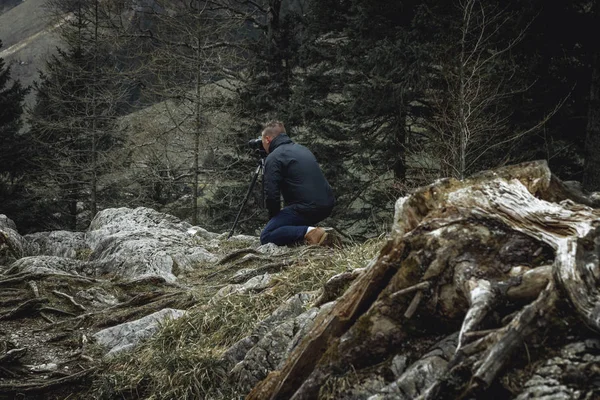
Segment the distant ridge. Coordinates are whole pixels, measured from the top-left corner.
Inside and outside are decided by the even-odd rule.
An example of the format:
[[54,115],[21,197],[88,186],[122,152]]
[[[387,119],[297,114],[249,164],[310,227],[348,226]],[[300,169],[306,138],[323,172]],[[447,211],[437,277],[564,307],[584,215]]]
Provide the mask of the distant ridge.
[[[34,80],[38,79],[38,70],[43,68],[44,62],[49,54],[54,52],[58,44],[58,38],[51,33],[52,29],[48,29],[49,19],[46,15],[45,6],[45,0],[0,0],[0,10],[11,4],[19,3],[0,15],[0,39],[3,43],[0,55],[11,68],[12,79],[19,79],[25,87],[33,84]],[[31,92],[26,99],[26,103],[31,105],[35,96]]]
[[0,0],[0,15],[8,11],[12,8],[21,3],[23,1],[21,0]]

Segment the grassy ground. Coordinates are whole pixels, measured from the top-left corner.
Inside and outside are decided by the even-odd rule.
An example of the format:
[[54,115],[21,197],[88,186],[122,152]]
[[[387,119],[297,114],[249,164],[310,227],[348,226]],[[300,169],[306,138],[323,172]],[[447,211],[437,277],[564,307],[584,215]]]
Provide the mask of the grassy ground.
[[[208,269],[187,277],[188,284],[192,284],[199,302],[190,309],[187,316],[165,324],[160,332],[132,353],[104,362],[89,396],[96,398],[191,399],[233,399],[243,396],[235,382],[230,381],[225,363],[221,358],[223,352],[239,340],[248,335],[259,322],[267,317],[280,305],[295,294],[302,292],[315,293],[315,299],[326,280],[339,273],[365,266],[377,253],[383,244],[383,240],[374,240],[364,244],[351,246],[341,250],[327,250],[316,248],[298,248],[293,251],[294,263],[278,275],[270,288],[259,293],[233,294],[215,301],[207,302],[236,270],[229,265],[223,265],[213,270]],[[255,260],[254,264],[260,264],[261,260]],[[244,268],[253,267],[244,264]]]

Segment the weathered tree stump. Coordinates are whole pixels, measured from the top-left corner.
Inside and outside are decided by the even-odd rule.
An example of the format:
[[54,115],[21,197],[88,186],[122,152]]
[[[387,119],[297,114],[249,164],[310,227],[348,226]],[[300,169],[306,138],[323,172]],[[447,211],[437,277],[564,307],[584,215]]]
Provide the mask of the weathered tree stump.
[[[556,326],[559,312],[566,307],[592,330],[600,331],[600,294],[598,290],[600,245],[600,212],[589,206],[599,206],[582,193],[572,191],[551,174],[545,162],[532,162],[481,173],[463,181],[445,179],[420,189],[397,202],[395,221],[391,238],[381,251],[378,260],[359,276],[331,310],[319,316],[312,329],[290,355],[281,370],[272,372],[252,390],[246,399],[315,399],[328,379],[372,367],[392,358],[413,338],[458,334],[454,355],[417,395],[422,399],[453,398],[470,398],[483,393],[498,381],[519,349],[546,328]],[[382,392],[372,398],[386,398]]]

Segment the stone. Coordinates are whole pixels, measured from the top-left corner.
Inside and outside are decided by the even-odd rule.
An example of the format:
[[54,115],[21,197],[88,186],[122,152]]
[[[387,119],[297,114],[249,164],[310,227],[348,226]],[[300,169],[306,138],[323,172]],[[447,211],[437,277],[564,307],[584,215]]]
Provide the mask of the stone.
[[232,367],[237,363],[243,360],[249,350],[267,333],[276,326],[283,322],[296,317],[306,311],[306,305],[314,296],[307,293],[300,293],[293,296],[281,305],[268,317],[259,323],[255,329],[246,337],[238,341],[223,354],[223,359]]
[[122,352],[131,350],[143,340],[151,336],[157,332],[163,322],[168,319],[174,320],[186,315],[187,311],[174,309],[166,308],[137,320],[114,326],[100,331],[94,334],[93,337],[98,343],[109,350],[105,357],[111,357]]
[[80,298],[85,300],[93,306],[98,307],[113,306],[119,303],[119,300],[113,295],[109,293],[101,287],[91,287],[91,288],[77,292],[76,297]]
[[33,256],[21,258],[10,265],[10,269],[14,272],[23,272],[47,274],[64,273],[76,275],[89,275],[85,273],[86,263],[82,261],[73,259],[55,256]]
[[190,235],[207,240],[212,240],[217,238],[221,235],[220,234],[214,233],[207,230],[203,228],[196,226],[192,226],[187,231]]
[[5,215],[4,214],[0,214],[0,230],[6,228],[11,229],[15,231],[17,230],[16,224],[9,218]]
[[168,282],[174,282],[180,273],[192,270],[203,264],[215,262],[218,258],[202,247],[198,246],[196,238],[189,232],[195,232],[189,224],[167,214],[163,214],[148,208],[140,207],[135,209],[123,208],[104,210],[98,213],[90,225],[86,238],[92,252],[90,259],[98,275],[109,275],[129,279],[137,279],[155,276],[164,278]]
[[14,222],[4,215],[0,213],[0,264],[8,264],[13,261],[28,254],[28,248],[26,240],[18,233]]
[[33,256],[35,255],[56,256],[84,260],[91,252],[90,248],[86,242],[84,232],[54,231],[50,232],[39,232],[30,234],[23,237],[29,244],[29,255]]
[[438,378],[444,374],[448,362],[454,354],[456,346],[458,335],[453,334],[440,342],[431,350],[401,373],[407,358],[401,355],[395,357],[392,361],[392,370],[396,374],[400,373],[400,376],[391,384],[379,390],[367,400],[410,400],[418,397]]
[[311,328],[313,323],[321,310],[329,310],[333,304],[329,303],[320,308],[314,307],[292,318],[288,318],[263,335],[256,343],[246,354],[243,360],[234,366],[231,373],[241,387],[248,390],[261,380],[264,379],[269,372],[280,368],[285,359],[304,337],[307,331]]
[[56,231],[50,232],[41,232],[25,235],[24,238],[29,244],[29,255],[40,255],[64,257],[74,259],[78,259],[83,260],[87,258],[92,251],[86,242],[84,232]]
[[289,253],[290,251],[289,247],[285,246],[278,246],[273,243],[266,243],[268,244],[261,245],[256,248],[257,251],[263,254],[269,255],[270,256],[274,256],[283,255]]
[[247,293],[252,291],[257,292],[264,290],[271,286],[272,282],[272,275],[267,273],[262,275],[256,276],[250,279],[246,282],[242,284],[231,284],[226,286],[222,288],[215,294],[211,300],[212,303],[224,297],[234,294],[240,294]]

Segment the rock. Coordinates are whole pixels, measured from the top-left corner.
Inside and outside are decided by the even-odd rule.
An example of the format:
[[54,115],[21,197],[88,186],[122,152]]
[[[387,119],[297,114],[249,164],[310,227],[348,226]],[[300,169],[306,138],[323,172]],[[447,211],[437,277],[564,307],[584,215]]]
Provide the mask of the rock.
[[96,307],[113,306],[119,303],[118,299],[113,295],[109,293],[101,287],[92,287],[86,290],[82,290],[76,293],[76,296],[89,302],[92,306]]
[[236,343],[223,354],[223,358],[230,364],[230,368],[237,363],[243,360],[249,350],[267,333],[276,326],[283,322],[296,317],[306,311],[306,306],[311,299],[313,299],[313,295],[305,293],[299,293],[289,299],[275,310],[271,316],[260,322],[256,328],[252,331],[250,335],[242,339]]
[[14,272],[23,272],[49,274],[58,273],[66,273],[76,275],[91,275],[89,269],[86,274],[86,263],[82,261],[56,256],[34,256],[21,258],[13,263],[10,267],[10,270]]
[[524,384],[523,390],[516,399],[520,400],[531,399],[551,400],[584,399],[595,398],[600,388],[600,371],[598,367],[600,363],[600,356],[598,352],[600,341],[596,339],[591,339],[586,341],[571,343],[563,347],[560,351],[560,355],[549,359],[535,370],[532,377]]
[[17,232],[14,222],[4,215],[0,213],[0,264],[9,264],[10,262],[26,255],[28,250],[27,243],[23,237]]
[[274,256],[282,255],[286,254],[290,252],[289,247],[285,246],[278,246],[272,243],[267,243],[256,248],[257,251],[263,254]]
[[26,365],[27,368],[32,372],[52,372],[57,370],[59,366],[55,363],[45,363],[47,364],[31,365]]
[[453,334],[440,342],[420,359],[408,367],[405,371],[401,372],[407,360],[405,356],[396,356],[392,361],[392,370],[396,374],[400,373],[399,377],[391,384],[381,389],[375,394],[368,399],[371,400],[410,400],[418,397],[437,379],[445,372],[448,362],[455,353],[458,335]]
[[[232,237],[226,240],[243,244],[244,244],[248,247],[258,247],[260,244],[260,240],[259,238],[255,236],[243,235],[237,235]],[[223,240],[227,238],[227,233],[224,233],[218,236],[219,239]]]
[[213,302],[224,297],[234,294],[239,293],[247,293],[251,291],[257,292],[266,289],[271,286],[272,280],[272,275],[267,273],[262,275],[256,276],[250,279],[246,283],[240,284],[234,284],[228,285],[222,288],[215,294],[211,300]]
[[187,232],[191,235],[197,237],[207,240],[212,240],[217,238],[221,235],[216,233],[210,232],[203,228],[197,226],[193,226],[189,228]]
[[269,372],[280,368],[285,359],[298,344],[310,328],[321,310],[325,309],[328,310],[333,306],[329,303],[320,308],[314,307],[292,318],[288,318],[263,335],[247,353],[242,361],[235,365],[231,373],[238,383],[244,390],[248,390],[253,387],[256,383],[265,378]]
[[25,235],[23,238],[29,242],[29,255],[42,255],[63,257],[84,260],[90,255],[91,250],[85,239],[85,233],[81,232],[56,231],[50,232],[42,232]]
[[99,344],[109,349],[106,356],[110,357],[125,351],[130,350],[143,340],[148,338],[158,330],[161,323],[167,319],[177,319],[187,314],[186,311],[167,308],[149,315],[140,319],[111,327],[97,332],[93,336]]
[[[5,216],[0,216],[0,233],[5,244],[0,243],[0,265],[27,256],[33,257],[16,265],[19,271],[33,271],[49,273],[56,271],[79,274],[94,277],[106,276],[132,280],[158,277],[169,283],[175,282],[177,276],[183,272],[192,270],[203,264],[216,262],[217,258],[203,247],[198,245],[199,239],[206,238],[213,240],[217,236],[199,227],[193,227],[171,215],[163,214],[148,208],[141,207],[136,209],[123,208],[113,209],[106,209],[98,213],[91,223],[87,233],[60,231],[35,233],[21,237],[14,228],[14,223]],[[72,260],[68,261],[47,257],[57,257]],[[248,239],[240,236],[237,240]],[[43,257],[37,260],[33,256]]]
[[108,209],[99,212],[90,225],[86,238],[89,245],[93,252],[90,258],[98,274],[115,276],[123,278],[135,279],[153,276],[163,277],[167,282],[175,281],[177,275],[184,271],[189,271],[204,263],[212,263],[218,258],[197,244],[196,239],[190,232],[191,225],[181,221],[175,217],[146,208],[141,207],[133,210],[128,208]]
[[17,229],[16,224],[9,218],[5,215],[4,214],[0,214],[0,230],[7,228],[16,231]]

